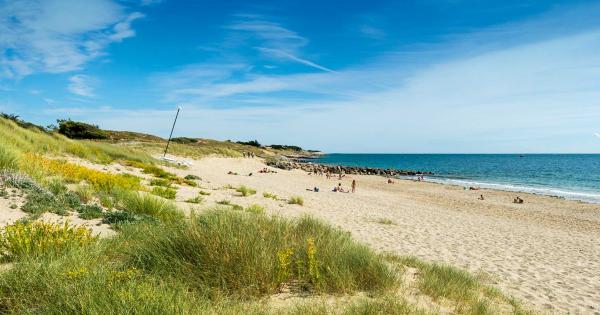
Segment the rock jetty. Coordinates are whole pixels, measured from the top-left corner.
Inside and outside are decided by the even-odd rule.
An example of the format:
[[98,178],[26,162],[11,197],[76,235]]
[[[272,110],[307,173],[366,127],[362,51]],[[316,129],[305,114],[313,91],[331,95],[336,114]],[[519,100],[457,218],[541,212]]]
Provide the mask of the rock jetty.
[[272,160],[267,161],[267,165],[281,169],[287,170],[298,169],[308,172],[315,173],[321,173],[342,174],[365,175],[396,176],[406,176],[429,175],[434,175],[430,172],[423,172],[411,170],[405,170],[387,169],[364,167],[345,166],[335,165],[327,165],[309,162],[305,162],[300,160]]

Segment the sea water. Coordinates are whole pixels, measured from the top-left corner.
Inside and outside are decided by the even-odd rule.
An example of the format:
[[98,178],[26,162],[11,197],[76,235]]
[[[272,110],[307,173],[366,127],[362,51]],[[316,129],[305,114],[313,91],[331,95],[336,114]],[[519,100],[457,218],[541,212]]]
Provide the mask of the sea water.
[[326,154],[313,162],[334,165],[356,166],[424,171],[433,172],[433,176],[426,176],[426,180],[437,182],[461,185],[466,187],[473,186],[513,191],[519,191],[561,197],[595,203],[600,203],[600,154],[447,154]]

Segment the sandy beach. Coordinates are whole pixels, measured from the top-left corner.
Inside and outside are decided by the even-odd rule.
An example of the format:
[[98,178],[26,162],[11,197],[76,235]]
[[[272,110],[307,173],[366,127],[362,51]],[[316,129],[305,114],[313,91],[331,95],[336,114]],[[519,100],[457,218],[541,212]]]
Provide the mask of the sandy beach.
[[[389,185],[382,176],[360,176],[346,177],[341,181],[344,188],[349,189],[352,178],[358,182],[357,193],[335,193],[330,190],[340,181],[296,170],[290,171],[274,169],[277,173],[257,173],[265,166],[260,159],[205,158],[196,162],[187,170],[169,169],[179,175],[194,174],[202,177],[201,187],[212,194],[205,197],[204,207],[224,199],[240,205],[259,204],[265,206],[269,212],[287,217],[308,214],[322,219],[350,232],[354,237],[378,250],[416,257],[461,267],[481,276],[507,293],[540,310],[550,313],[565,313],[600,314],[600,248],[596,243],[600,237],[600,205],[589,204],[544,196],[493,190],[468,191],[460,187],[433,183],[399,180]],[[263,192],[274,193],[281,197],[300,196],[304,198],[304,207],[262,197]],[[257,194],[246,197],[237,196],[234,190],[221,188],[225,185],[246,185],[257,190]],[[179,189],[178,202],[182,208],[191,208],[184,200],[197,195],[198,189],[183,187]],[[512,200],[517,195],[524,199],[525,204],[513,204]],[[321,188],[318,193],[306,190],[315,186]],[[485,200],[476,199],[481,194],[485,195]],[[227,175],[229,170],[240,175]]]

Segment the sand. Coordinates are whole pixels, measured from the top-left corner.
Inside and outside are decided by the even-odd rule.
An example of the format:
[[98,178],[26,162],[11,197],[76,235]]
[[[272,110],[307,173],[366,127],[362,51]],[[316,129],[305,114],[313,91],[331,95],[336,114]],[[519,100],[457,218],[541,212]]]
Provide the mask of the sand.
[[[357,193],[335,193],[330,190],[341,181],[309,174],[299,170],[288,171],[270,168],[278,173],[257,173],[265,166],[260,159],[237,159],[212,157],[194,161],[190,169],[167,168],[182,177],[191,173],[201,177],[199,189],[186,186],[178,189],[177,204],[187,212],[215,206],[217,201],[226,200],[244,206],[255,204],[263,205],[269,213],[292,217],[309,214],[348,231],[358,240],[368,244],[378,251],[414,256],[463,268],[483,277],[492,284],[526,304],[548,313],[563,313],[600,314],[600,247],[597,243],[600,238],[600,205],[558,199],[551,197],[493,190],[468,191],[460,187],[433,183],[398,180],[393,184],[387,184],[386,179],[378,176],[351,176],[341,180],[344,189],[349,189],[352,178],[358,182]],[[11,203],[22,204],[22,198],[0,199],[0,225],[5,225],[26,215],[18,209],[9,209]],[[60,217],[48,214],[41,218],[48,221],[70,219],[73,224],[84,224],[99,234],[106,236],[115,233],[97,221],[82,222],[77,217]],[[73,158],[71,161],[101,170],[117,173],[129,173],[148,178],[138,170],[118,165],[101,166]],[[273,193],[284,199],[300,195],[304,200],[304,206],[287,204],[286,200],[274,200],[263,197],[264,192]],[[245,185],[257,190],[257,194],[244,198],[224,185]],[[200,190],[210,193],[199,206],[184,201],[197,196]],[[517,195],[524,199],[525,204],[513,204],[512,200]],[[316,186],[321,192],[306,191]],[[477,200],[480,194],[485,195],[485,200]],[[227,175],[228,170],[241,175]]]
[[[376,176],[357,176],[347,177],[341,181],[344,188],[349,189],[352,178],[358,181],[357,193],[335,193],[330,190],[340,181],[313,175],[297,170],[288,171],[270,168],[278,172],[264,174],[256,172],[266,166],[258,159],[205,158],[194,163],[188,170],[169,169],[182,176],[193,174],[202,177],[201,186],[210,193],[202,207],[213,205],[215,201],[226,199],[244,206],[255,203],[265,206],[270,213],[291,217],[307,214],[320,218],[351,233],[357,239],[368,244],[377,250],[415,256],[431,261],[446,263],[463,268],[482,276],[505,292],[538,309],[550,313],[565,313],[600,314],[600,246],[596,245],[600,237],[600,206],[550,197],[519,193],[525,204],[513,204],[512,200],[518,193],[493,190],[468,191],[460,187],[433,183],[399,180],[389,185],[384,178]],[[283,198],[300,195],[304,200],[304,206],[290,205],[283,201],[276,201],[262,197],[263,192],[273,193]],[[220,188],[228,184],[235,186],[246,185],[257,190],[257,194],[249,197],[236,196],[235,191]],[[178,200],[182,201],[197,195],[197,189],[180,188]],[[316,186],[322,190],[317,193],[305,190]],[[481,194],[485,195],[485,201],[476,199]],[[189,208],[189,204],[179,202],[182,207]],[[241,175],[227,175],[228,170]],[[384,218],[393,224],[384,224]]]

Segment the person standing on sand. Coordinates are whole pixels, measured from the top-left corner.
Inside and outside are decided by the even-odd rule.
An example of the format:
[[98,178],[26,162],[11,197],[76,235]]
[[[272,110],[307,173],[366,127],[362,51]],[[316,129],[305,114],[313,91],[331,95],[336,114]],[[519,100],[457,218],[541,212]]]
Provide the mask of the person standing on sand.
[[356,188],[356,180],[353,180],[352,183],[352,193],[354,193]]

